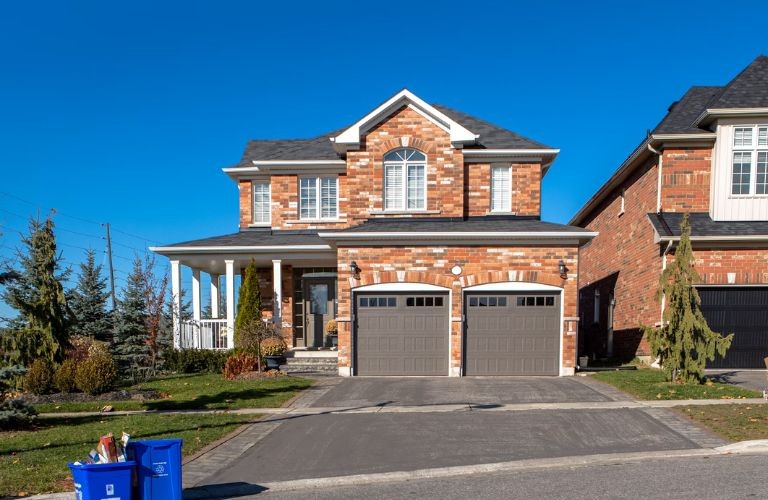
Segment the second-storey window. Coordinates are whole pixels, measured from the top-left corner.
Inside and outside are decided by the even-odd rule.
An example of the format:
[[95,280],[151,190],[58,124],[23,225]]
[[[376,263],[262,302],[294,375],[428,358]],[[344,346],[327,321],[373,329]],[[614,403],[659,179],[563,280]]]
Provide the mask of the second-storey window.
[[508,165],[502,165],[500,166],[492,166],[491,173],[491,212],[511,212],[511,167]]
[[301,177],[299,181],[300,215],[300,219],[336,219],[338,216],[338,177],[334,176],[327,177]]
[[404,148],[389,152],[384,157],[384,210],[426,210],[426,155],[414,149]]
[[768,195],[768,127],[764,126],[734,126],[731,183],[731,195]]
[[271,220],[271,215],[270,184],[268,180],[255,180],[252,182],[253,198],[253,224],[269,224]]

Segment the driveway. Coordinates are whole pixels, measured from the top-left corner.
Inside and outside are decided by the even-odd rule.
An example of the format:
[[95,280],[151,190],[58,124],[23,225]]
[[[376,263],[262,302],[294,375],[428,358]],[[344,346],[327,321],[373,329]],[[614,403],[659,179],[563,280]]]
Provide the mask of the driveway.
[[749,389],[762,392],[768,388],[768,370],[706,370],[706,374],[713,377],[716,381],[737,385]]
[[446,377],[356,377],[345,379],[314,403],[313,407],[358,407],[396,405],[401,406],[468,404],[485,405],[528,403],[610,402],[610,397],[595,389],[599,383],[582,378],[528,377],[464,377],[460,378]]

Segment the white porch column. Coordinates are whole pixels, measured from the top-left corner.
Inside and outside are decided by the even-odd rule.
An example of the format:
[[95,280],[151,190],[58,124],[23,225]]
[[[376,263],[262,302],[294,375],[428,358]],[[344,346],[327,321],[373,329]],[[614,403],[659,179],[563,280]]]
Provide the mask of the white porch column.
[[212,319],[218,319],[220,314],[219,310],[220,308],[220,275],[216,274],[211,274],[211,311]]
[[193,318],[194,321],[199,321],[201,318],[201,293],[200,270],[196,269],[192,269],[192,296]]
[[173,344],[175,349],[179,349],[181,341],[181,325],[179,315],[181,308],[180,285],[180,261],[176,260],[171,260],[171,279],[172,297],[173,305],[172,303],[173,335]]
[[226,274],[226,306],[227,310],[226,314],[227,324],[227,347],[230,349],[234,348],[235,309],[234,286],[235,282],[234,269],[234,260],[225,260]]
[[274,294],[273,313],[273,323],[278,329],[282,327],[281,314],[282,290],[281,260],[273,260],[273,290]]

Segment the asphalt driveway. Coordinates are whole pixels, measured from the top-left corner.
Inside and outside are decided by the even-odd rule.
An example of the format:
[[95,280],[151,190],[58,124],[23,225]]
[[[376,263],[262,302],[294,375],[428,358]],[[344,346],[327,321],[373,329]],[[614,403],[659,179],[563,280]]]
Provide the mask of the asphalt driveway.
[[757,391],[762,391],[768,389],[768,370],[706,370],[706,374],[713,377],[719,382],[727,383],[737,385],[749,389]]
[[595,389],[597,382],[575,377],[460,377],[356,377],[345,379],[314,403],[313,407],[359,407],[392,405],[405,406],[466,404],[483,405],[529,403],[558,403],[611,401],[609,397]]

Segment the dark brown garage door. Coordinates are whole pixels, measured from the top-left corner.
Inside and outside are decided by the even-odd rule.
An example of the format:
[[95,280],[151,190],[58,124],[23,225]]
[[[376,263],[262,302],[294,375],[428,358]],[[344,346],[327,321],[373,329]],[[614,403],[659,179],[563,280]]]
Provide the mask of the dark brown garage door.
[[360,294],[355,294],[356,306],[356,375],[448,375],[449,300],[447,294]]
[[466,329],[465,334],[465,375],[559,375],[560,294],[534,293],[468,293],[465,298]]
[[722,334],[734,333],[732,344],[724,359],[718,356],[714,361],[707,364],[707,368],[765,368],[764,359],[768,354],[768,287],[700,287],[698,291],[702,301],[702,311],[711,329]]

